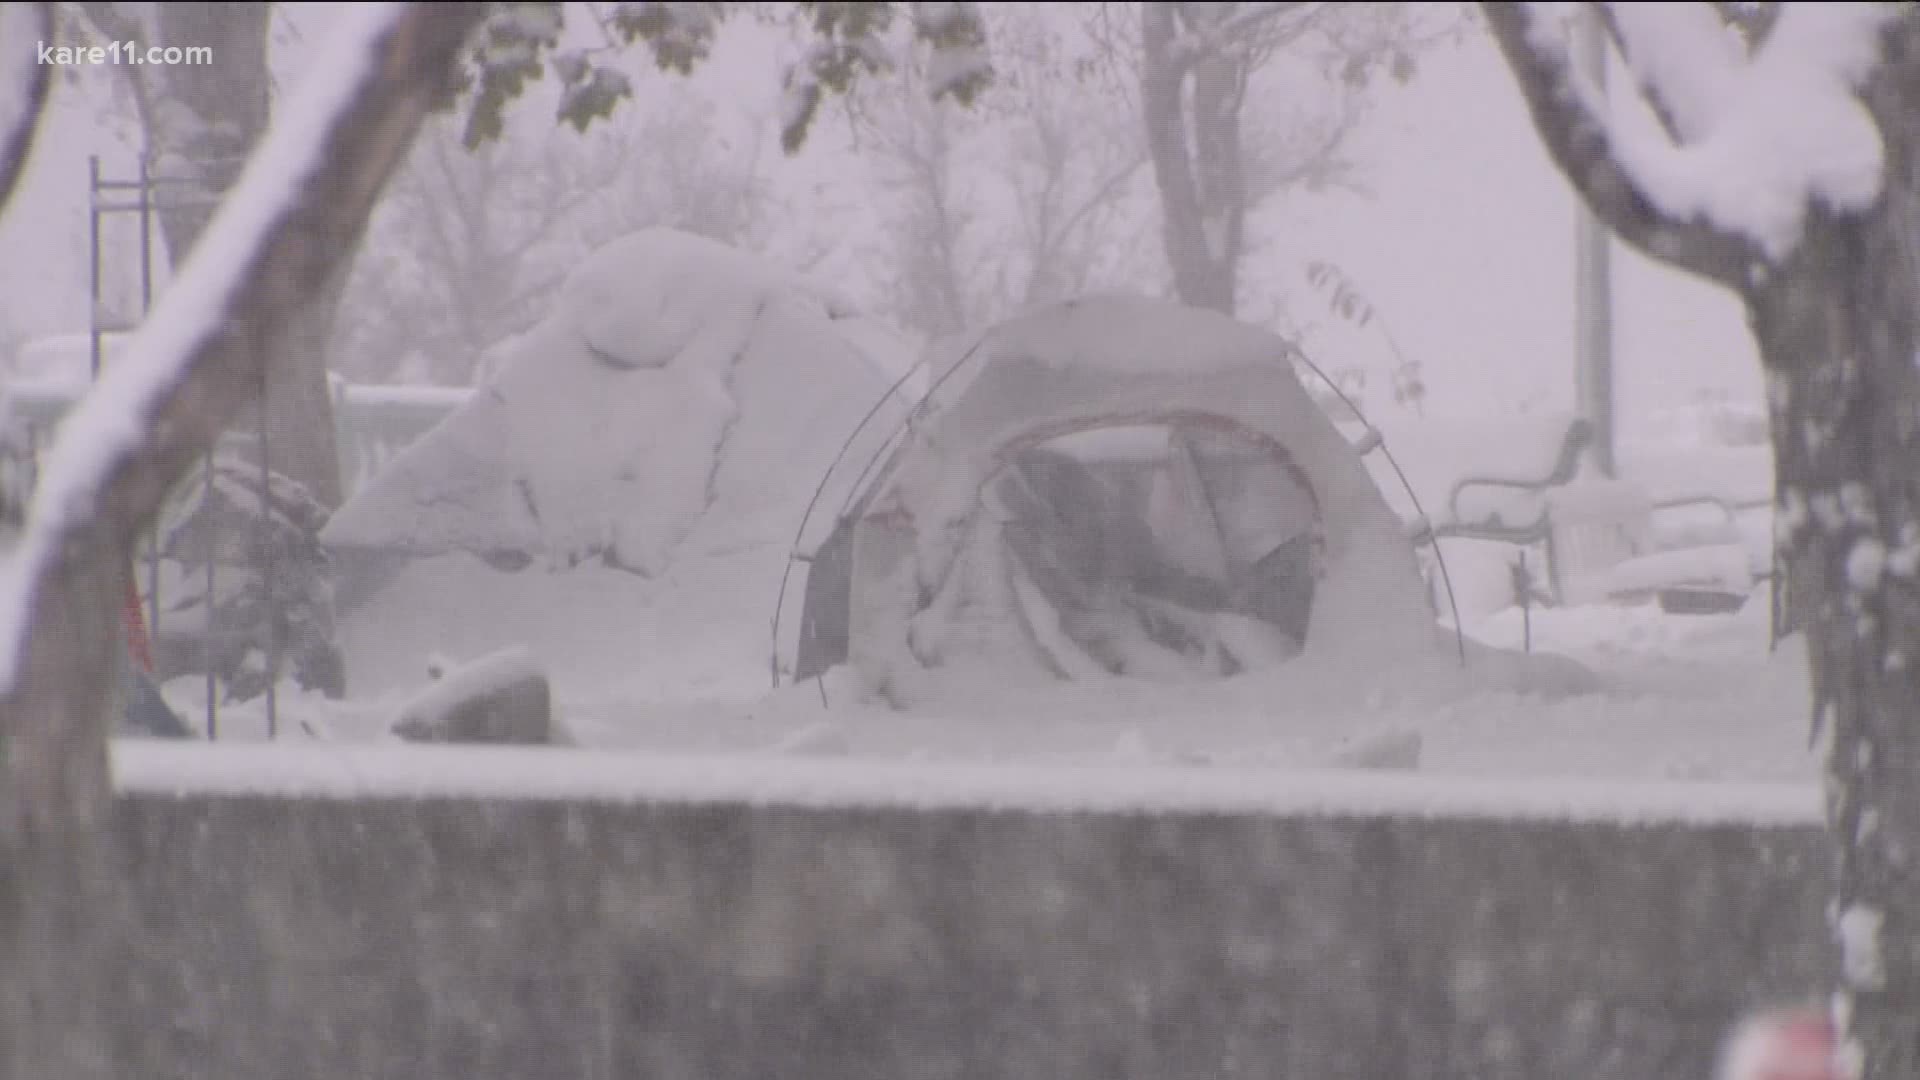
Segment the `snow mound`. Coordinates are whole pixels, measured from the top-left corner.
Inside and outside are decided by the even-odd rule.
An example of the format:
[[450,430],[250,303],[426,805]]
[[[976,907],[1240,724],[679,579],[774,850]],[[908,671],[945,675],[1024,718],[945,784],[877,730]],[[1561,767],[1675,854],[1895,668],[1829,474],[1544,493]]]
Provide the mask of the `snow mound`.
[[770,306],[785,305],[794,311],[832,318],[853,314],[852,305],[826,288],[746,253],[696,235],[665,228],[648,228],[602,247],[576,269],[562,289],[549,320],[579,338],[597,361],[624,369],[657,368],[686,363],[690,349],[699,354],[695,363],[721,361],[742,346],[756,316]]
[[[410,686],[430,649],[478,655],[526,641],[537,643],[561,694],[593,696],[611,692],[648,700],[696,694],[732,697],[767,684],[766,627],[803,513],[835,458],[876,403],[897,402],[862,431],[869,440],[890,436],[912,397],[887,395],[911,366],[912,347],[883,324],[855,316],[828,291],[737,250],[671,230],[649,229],[604,247],[575,271],[544,321],[498,350],[498,371],[458,409],[400,454],[335,514],[322,537],[331,548],[398,552],[414,559],[357,610],[341,612],[341,629],[357,694]],[[849,484],[871,450],[855,440],[841,479]],[[831,488],[819,496],[826,521],[845,495]],[[562,575],[517,573],[540,558]]]

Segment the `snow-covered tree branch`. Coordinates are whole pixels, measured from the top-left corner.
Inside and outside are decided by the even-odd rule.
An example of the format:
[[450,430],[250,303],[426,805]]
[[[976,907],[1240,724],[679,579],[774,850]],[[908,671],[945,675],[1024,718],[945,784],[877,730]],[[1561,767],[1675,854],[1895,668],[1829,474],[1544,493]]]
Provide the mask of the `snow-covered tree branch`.
[[1592,209],[1618,237],[1651,256],[1729,286],[1738,287],[1761,254],[1753,244],[1697,219],[1687,219],[1664,211],[1623,160],[1623,151],[1602,106],[1578,76],[1568,46],[1530,5],[1519,3],[1488,3],[1484,8],[1489,28],[1512,69],[1539,132],[1556,164],[1577,186]]
[[344,16],[302,93],[288,102],[188,262],[129,348],[66,420],[46,462],[19,545],[0,565],[0,865],[0,971],[0,1076],[82,1078],[126,1075],[134,1063],[113,1062],[105,1018],[119,1019],[120,897],[103,844],[111,807],[105,738],[123,657],[118,620],[136,537],[155,515],[167,491],[211,446],[228,420],[268,377],[279,337],[346,257],[384,183],[430,109],[445,100],[460,47],[485,10],[479,5],[397,4],[360,6]]
[[36,44],[52,40],[51,5],[40,2],[0,5],[0,87],[0,212],[5,208],[26,167],[36,132],[50,89],[52,67],[35,62]]

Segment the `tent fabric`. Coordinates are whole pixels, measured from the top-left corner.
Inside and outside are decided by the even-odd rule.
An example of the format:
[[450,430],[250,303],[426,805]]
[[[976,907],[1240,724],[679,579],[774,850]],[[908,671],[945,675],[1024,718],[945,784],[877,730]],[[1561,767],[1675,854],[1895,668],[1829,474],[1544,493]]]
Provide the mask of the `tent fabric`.
[[[808,606],[801,637],[814,645],[795,670],[802,677],[843,661],[881,698],[905,702],[925,671],[1000,664],[1016,653],[1039,654],[1055,679],[1089,658],[1060,659],[1070,639],[1086,653],[1084,621],[1113,614],[1113,582],[1122,582],[1132,613],[1162,608],[1176,624],[1201,612],[1223,642],[1230,624],[1271,637],[1295,636],[1291,654],[1306,658],[1359,649],[1382,658],[1432,653],[1438,641],[1410,540],[1353,448],[1314,403],[1292,371],[1293,349],[1284,339],[1221,315],[1145,298],[1098,297],[1052,306],[938,348],[928,395],[898,443],[814,558]],[[1116,514],[1121,432],[1167,432],[1147,493],[1130,497],[1138,512]],[[1123,651],[1146,637],[1178,637],[1148,617],[1116,632],[1112,648]],[[1097,440],[1107,447],[1091,454],[1106,477],[1088,475],[1083,454],[1056,449]],[[1111,656],[1092,658],[1108,671],[1129,666]],[[1256,655],[1266,646],[1246,642],[1237,650]]]

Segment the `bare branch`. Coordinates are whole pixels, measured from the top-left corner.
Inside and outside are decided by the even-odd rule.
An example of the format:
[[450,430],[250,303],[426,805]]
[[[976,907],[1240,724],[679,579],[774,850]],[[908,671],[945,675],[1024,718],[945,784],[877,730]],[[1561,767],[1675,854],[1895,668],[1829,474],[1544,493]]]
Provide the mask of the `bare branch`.
[[1615,157],[1612,136],[1603,118],[1595,114],[1577,91],[1571,60],[1564,49],[1535,44],[1525,5],[1507,2],[1482,2],[1491,33],[1515,76],[1535,126],[1554,161],[1588,206],[1620,239],[1651,257],[1735,289],[1746,287],[1749,267],[1764,260],[1761,251],[1750,242],[1721,231],[1701,220],[1679,221],[1662,212]]
[[18,55],[0,56],[0,79],[13,78],[16,70],[24,74],[24,86],[0,87],[0,105],[13,105],[18,109],[12,116],[0,109],[0,210],[4,209],[25,171],[50,92],[52,66],[38,63],[32,55],[37,43],[53,41],[53,12],[49,2],[18,6],[11,14],[12,19],[34,26],[8,26],[10,40],[0,40],[0,46]]

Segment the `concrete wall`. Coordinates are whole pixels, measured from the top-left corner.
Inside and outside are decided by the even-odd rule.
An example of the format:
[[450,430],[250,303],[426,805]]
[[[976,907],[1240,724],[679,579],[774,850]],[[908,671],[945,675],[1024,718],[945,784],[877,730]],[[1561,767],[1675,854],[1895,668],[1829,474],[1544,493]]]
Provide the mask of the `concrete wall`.
[[[1276,812],[1226,798],[1167,799],[1168,785],[1190,793],[1289,784],[1288,777],[1137,776],[1148,812],[1128,812],[1125,776],[1080,811],[1009,782],[982,799],[904,794],[913,777],[892,766],[896,798],[857,791],[839,808],[824,772],[752,799],[635,778],[627,797],[610,798],[617,762],[599,758],[579,800],[551,798],[579,751],[407,749],[378,760],[431,765],[439,785],[382,784],[365,757],[352,798],[318,784],[270,794],[274,759],[235,757],[224,785],[123,759],[122,849],[137,885],[145,945],[130,987],[142,1076],[289,1080],[613,1078],[748,1080],[1184,1078],[1707,1080],[1716,1043],[1744,1008],[1819,992],[1828,960],[1821,917],[1826,865],[1810,792],[1763,797],[1790,813],[1686,815],[1687,792],[1653,791],[1646,814],[1553,814],[1522,801],[1514,817],[1420,809],[1450,789],[1492,806],[1491,794],[1423,779],[1371,779],[1361,806]],[[528,774],[530,796],[459,795],[462,770]],[[219,747],[147,748],[176,764]]]

